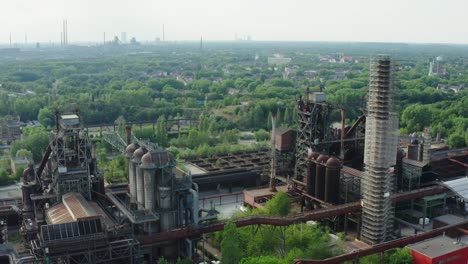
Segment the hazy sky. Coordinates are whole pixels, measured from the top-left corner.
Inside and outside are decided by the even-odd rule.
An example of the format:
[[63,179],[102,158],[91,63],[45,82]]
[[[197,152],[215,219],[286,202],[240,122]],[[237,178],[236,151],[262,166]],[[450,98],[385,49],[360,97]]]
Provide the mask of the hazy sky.
[[233,40],[236,34],[240,36],[251,35],[253,40],[339,41],[468,43],[468,0],[273,0],[89,0],[0,0],[0,43],[8,43],[10,31],[14,42],[23,43],[27,32],[29,42],[60,41],[60,33],[62,29],[62,19],[66,18],[68,22],[69,42],[82,41],[102,41],[104,31],[108,39],[125,31],[129,38],[134,36],[139,40],[153,40],[162,35],[162,24],[165,23],[166,40],[199,40],[201,35],[206,40]]

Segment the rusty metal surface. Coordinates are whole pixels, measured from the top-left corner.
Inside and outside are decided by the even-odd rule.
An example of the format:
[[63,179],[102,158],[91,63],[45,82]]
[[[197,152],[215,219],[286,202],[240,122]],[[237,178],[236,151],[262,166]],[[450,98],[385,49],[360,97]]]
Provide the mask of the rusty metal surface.
[[[239,227],[254,225],[269,225],[284,226],[314,220],[319,220],[345,214],[352,212],[358,212],[362,209],[360,202],[353,202],[355,203],[350,203],[307,212],[290,215],[286,217],[263,216],[259,215],[235,219],[232,221]],[[164,232],[158,233],[154,235],[143,235],[138,238],[141,244],[146,245],[160,243],[169,240],[173,240],[182,238],[199,236],[204,233],[208,233],[223,230],[226,221],[218,221],[207,226],[203,226],[198,228],[194,227],[186,227],[174,229]],[[448,191],[447,189],[441,186],[433,186],[417,190],[393,195],[391,199],[395,202],[408,200],[436,194]]]

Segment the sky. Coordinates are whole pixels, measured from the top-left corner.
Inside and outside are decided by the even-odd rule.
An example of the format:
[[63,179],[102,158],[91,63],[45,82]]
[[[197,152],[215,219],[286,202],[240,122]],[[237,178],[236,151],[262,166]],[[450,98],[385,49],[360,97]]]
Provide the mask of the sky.
[[59,42],[63,18],[68,20],[68,42],[102,42],[105,31],[107,40],[114,36],[120,36],[122,32],[127,32],[127,38],[135,37],[139,41],[153,41],[158,37],[162,38],[162,27],[164,23],[166,40],[199,40],[201,36],[206,40],[230,41],[238,37],[251,36],[252,40],[267,41],[338,41],[428,43],[449,43],[468,44],[468,0],[279,0],[72,0],[0,0],[0,43],[9,43],[10,32],[14,43],[24,43],[26,33],[28,42]]

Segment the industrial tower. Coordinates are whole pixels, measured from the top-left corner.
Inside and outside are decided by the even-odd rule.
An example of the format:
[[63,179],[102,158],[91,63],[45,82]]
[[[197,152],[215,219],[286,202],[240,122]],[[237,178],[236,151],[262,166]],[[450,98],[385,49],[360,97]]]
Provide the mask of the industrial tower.
[[361,184],[363,209],[362,214],[362,228],[361,239],[370,244],[377,244],[387,240],[392,229],[394,214],[394,210],[390,200],[390,196],[393,191],[394,173],[394,167],[396,163],[398,133],[398,119],[395,109],[395,102],[396,88],[394,80],[394,63],[388,55],[378,55],[371,58],[367,112],[365,143],[364,162],[365,170]]

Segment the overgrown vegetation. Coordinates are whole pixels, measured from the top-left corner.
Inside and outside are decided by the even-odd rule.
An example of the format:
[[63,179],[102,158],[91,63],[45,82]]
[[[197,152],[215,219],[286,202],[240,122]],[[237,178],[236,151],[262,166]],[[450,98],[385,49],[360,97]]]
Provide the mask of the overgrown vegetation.
[[[270,226],[266,225],[237,228],[233,222],[227,222],[224,232],[215,232],[213,239],[213,243],[220,246],[223,258],[223,263],[275,263],[273,264],[291,263],[293,259],[306,258],[322,259],[342,253],[341,241],[333,241],[329,235],[328,229],[315,224],[298,224],[285,227]],[[258,214],[267,215],[288,215],[290,208],[290,202],[286,193],[282,192],[278,192],[271,200],[267,202],[264,209],[257,209],[239,214],[234,217],[244,217]]]

